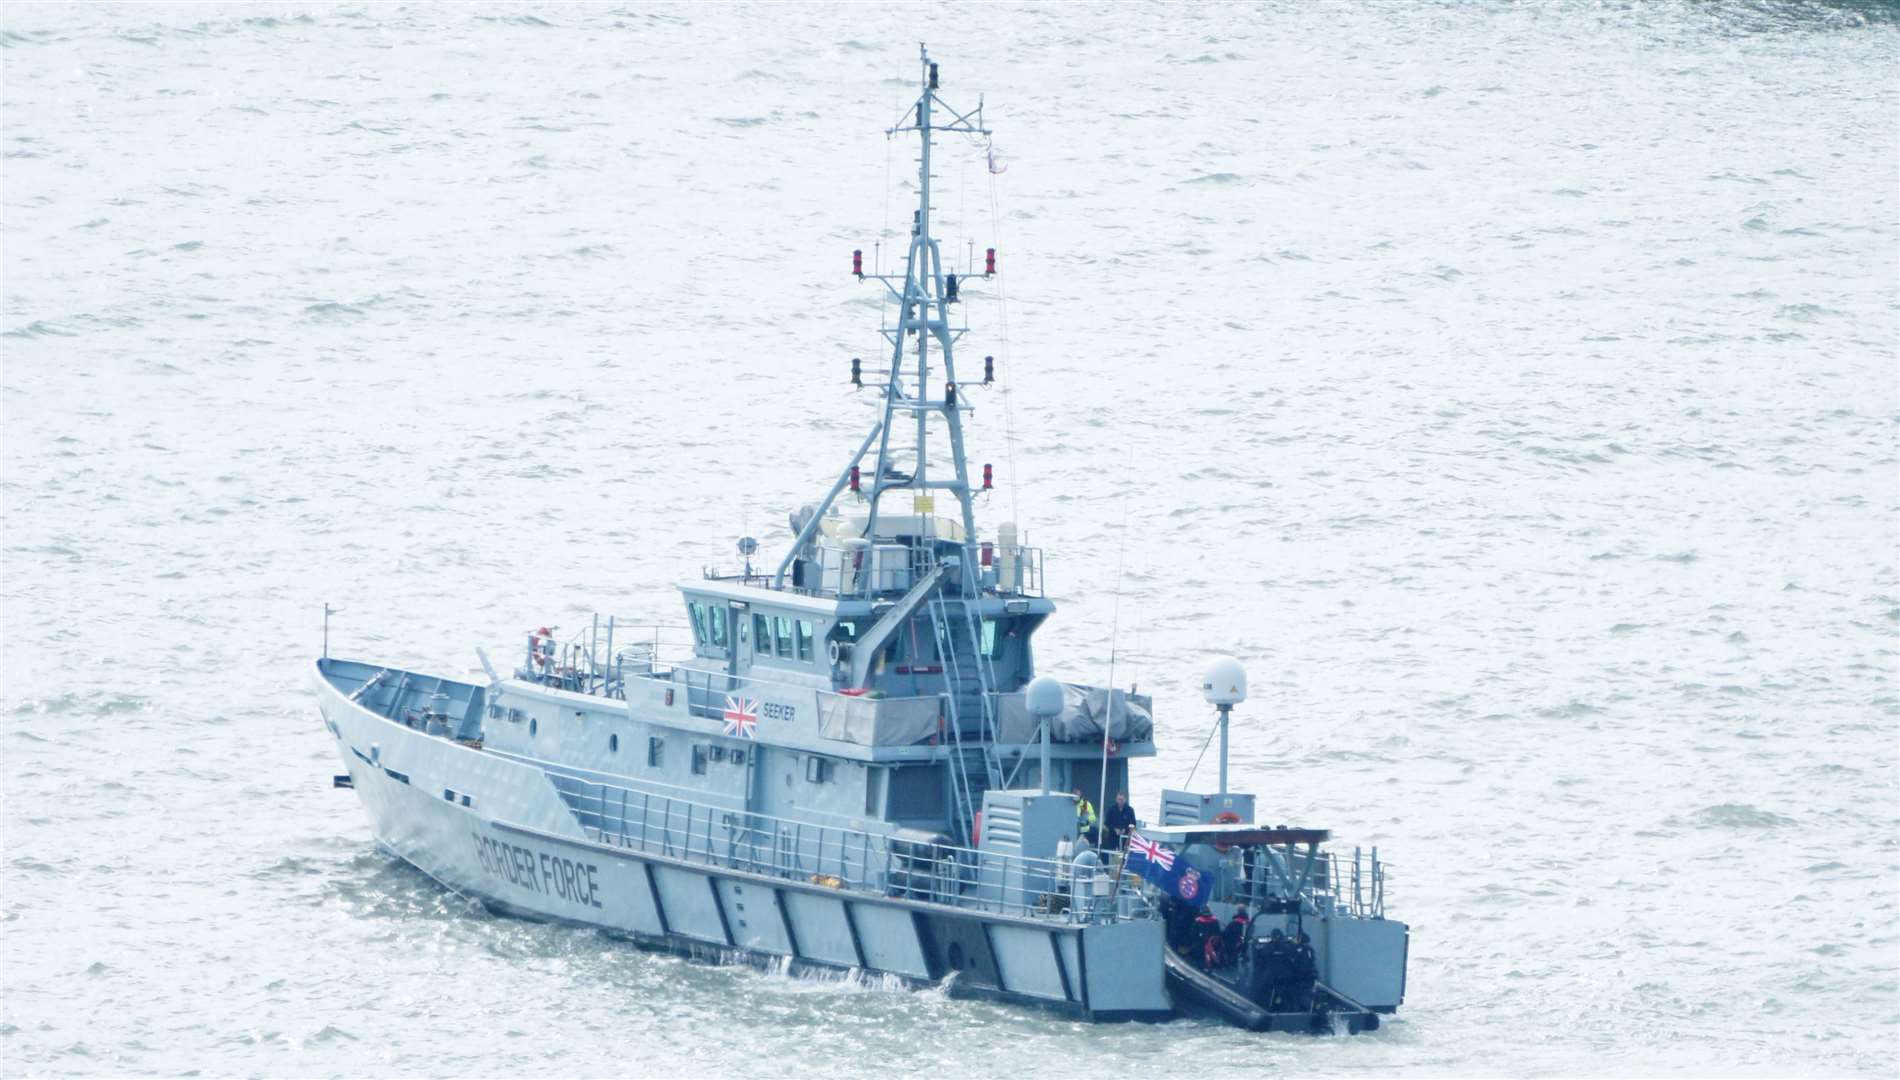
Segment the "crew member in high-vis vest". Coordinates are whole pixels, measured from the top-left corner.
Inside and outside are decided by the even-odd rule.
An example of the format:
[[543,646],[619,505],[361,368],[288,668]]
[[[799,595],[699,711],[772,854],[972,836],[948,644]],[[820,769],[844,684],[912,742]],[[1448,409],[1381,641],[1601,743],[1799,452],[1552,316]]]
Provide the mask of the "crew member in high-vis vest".
[[1094,807],[1084,796],[1081,787],[1077,786],[1072,791],[1072,795],[1076,801],[1077,824],[1078,836],[1086,837],[1091,846],[1099,846],[1099,835],[1097,829],[1097,816]]

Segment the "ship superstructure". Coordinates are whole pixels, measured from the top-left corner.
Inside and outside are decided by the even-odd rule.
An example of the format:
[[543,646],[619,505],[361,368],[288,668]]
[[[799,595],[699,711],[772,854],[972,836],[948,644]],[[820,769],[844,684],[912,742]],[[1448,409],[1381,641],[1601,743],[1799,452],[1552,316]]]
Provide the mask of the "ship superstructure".
[[986,137],[981,105],[960,112],[942,100],[938,65],[920,53],[920,96],[887,135],[919,138],[919,197],[899,272],[881,273],[853,252],[852,275],[887,292],[894,311],[883,369],[852,362],[851,380],[879,395],[879,416],[819,501],[790,515],[792,539],[773,569],[754,571],[755,541],[739,542],[745,568],[681,585],[689,629],[675,639],[653,626],[598,617],[578,635],[544,628],[526,636],[518,663],[476,684],[326,656],[316,664],[324,718],[383,845],[437,879],[502,911],[604,926],[641,942],[716,955],[778,960],[796,969],[866,970],[1059,1009],[1094,1019],[1163,1018],[1200,1007],[1253,1027],[1371,1026],[1403,998],[1406,927],[1383,917],[1383,867],[1375,857],[1326,855],[1320,831],[1253,827],[1253,796],[1227,791],[1224,715],[1219,792],[1167,792],[1151,832],[1208,875],[1207,908],[1229,914],[1240,904],[1313,932],[1323,993],[1298,1016],[1248,1001],[1245,957],[1228,971],[1200,970],[1179,946],[1181,905],[1129,870],[1115,837],[1092,845],[1071,791],[1104,808],[1128,789],[1130,763],[1155,754],[1152,701],[1126,690],[1038,680],[1033,636],[1056,608],[1043,591],[1043,558],[1010,521],[982,533],[974,500],[993,483],[989,465],[973,477],[963,439],[973,397],[994,375],[960,382],[957,356],[964,286],[996,274],[996,251],[949,266],[931,226],[932,139],[941,133]]

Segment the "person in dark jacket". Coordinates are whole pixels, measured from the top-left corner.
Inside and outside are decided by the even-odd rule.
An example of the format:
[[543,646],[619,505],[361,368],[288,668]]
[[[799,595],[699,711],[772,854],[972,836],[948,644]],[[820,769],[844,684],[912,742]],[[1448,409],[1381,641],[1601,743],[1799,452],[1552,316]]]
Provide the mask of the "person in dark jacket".
[[1282,930],[1275,928],[1264,942],[1257,939],[1248,993],[1250,998],[1270,1012],[1284,1011],[1284,995],[1292,970],[1294,954]]
[[1289,989],[1287,995],[1287,1009],[1295,1011],[1308,1011],[1312,1007],[1317,970],[1316,957],[1308,936],[1304,931],[1298,931],[1291,944]]
[[1119,849],[1126,845],[1129,832],[1136,828],[1137,823],[1134,812],[1128,804],[1126,792],[1117,792],[1113,805],[1107,813],[1104,823],[1104,838],[1110,846]]
[[1169,947],[1185,958],[1191,958],[1189,950],[1195,946],[1193,909],[1171,897],[1164,901],[1162,909],[1166,928],[1166,940]]
[[1244,904],[1236,907],[1234,914],[1229,922],[1223,929],[1225,953],[1230,963],[1236,962],[1245,954],[1250,920],[1247,908]]

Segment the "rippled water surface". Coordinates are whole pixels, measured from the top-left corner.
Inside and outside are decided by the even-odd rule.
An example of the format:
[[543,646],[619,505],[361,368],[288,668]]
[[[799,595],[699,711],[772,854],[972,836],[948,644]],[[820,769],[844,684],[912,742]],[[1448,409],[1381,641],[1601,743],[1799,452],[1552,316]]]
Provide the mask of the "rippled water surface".
[[[1204,8],[8,7],[0,16],[3,122],[4,882],[0,1063],[8,1073],[1004,1073],[1033,1076],[1282,1073],[1894,1073],[1900,1036],[1896,496],[1896,25],[1848,4],[1440,5],[1421,3]],[[655,957],[595,933],[489,917],[379,854],[318,724],[305,672],[331,601],[335,651],[456,672],[542,621],[578,626],[593,609],[678,621],[672,584],[726,558],[739,534],[783,543],[785,512],[816,497],[871,419],[844,381],[849,356],[876,356],[877,296],[843,271],[908,215],[910,147],[885,142],[926,37],[956,102],[984,91],[1006,171],[992,188],[979,146],[946,144],[936,200],[949,245],[1001,248],[1005,277],[969,286],[966,357],[996,354],[1009,388],[977,392],[971,455],[999,470],[984,522],[1015,516],[1044,548],[1061,612],[1041,637],[1044,667],[1076,679],[1132,681],[1157,694],[1162,752],[1135,781],[1141,811],[1186,777],[1209,727],[1196,676],[1213,651],[1243,656],[1256,686],[1239,719],[1234,774],[1275,819],[1322,826],[1393,861],[1392,910],[1414,928],[1408,1007],[1384,1032],[1351,1041],[1245,1036],[1207,1024],[1087,1027],[1007,1007]]]

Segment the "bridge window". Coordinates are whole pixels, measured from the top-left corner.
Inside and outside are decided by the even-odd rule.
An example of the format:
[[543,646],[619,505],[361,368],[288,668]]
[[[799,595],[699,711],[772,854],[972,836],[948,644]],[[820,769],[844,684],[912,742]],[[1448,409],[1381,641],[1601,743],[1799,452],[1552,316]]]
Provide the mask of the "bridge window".
[[814,649],[814,623],[810,620],[799,620],[796,625],[797,633],[797,659],[808,662],[813,659]]
[[784,616],[778,616],[775,620],[776,627],[775,650],[779,657],[789,659],[793,657],[792,620]]
[[772,638],[768,618],[762,614],[754,614],[753,619],[753,633],[754,647],[757,654],[768,656],[772,654]]
[[832,760],[816,755],[809,755],[807,759],[807,778],[809,782],[822,784],[832,779],[835,764]]
[[707,609],[708,637],[713,647],[723,649],[728,645],[728,628],[727,611],[723,608],[709,605]]

